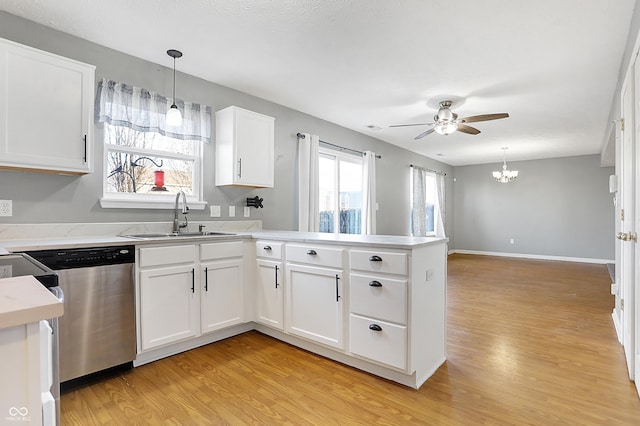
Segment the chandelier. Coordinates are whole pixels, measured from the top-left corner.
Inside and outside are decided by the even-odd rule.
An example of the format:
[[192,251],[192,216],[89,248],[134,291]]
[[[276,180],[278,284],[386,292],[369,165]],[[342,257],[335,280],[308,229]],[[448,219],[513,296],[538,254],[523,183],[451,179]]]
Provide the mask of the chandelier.
[[504,160],[502,171],[494,171],[492,174],[494,179],[498,182],[503,183],[507,183],[512,181],[516,179],[518,175],[518,170],[508,170],[506,160],[506,153],[507,147],[502,147]]

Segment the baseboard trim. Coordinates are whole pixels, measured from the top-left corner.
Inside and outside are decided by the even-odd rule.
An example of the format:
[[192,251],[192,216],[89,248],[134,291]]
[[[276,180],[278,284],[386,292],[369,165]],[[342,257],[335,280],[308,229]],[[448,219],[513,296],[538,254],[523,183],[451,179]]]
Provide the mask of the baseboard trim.
[[611,315],[613,320],[614,326],[618,340],[621,345],[623,344],[621,325],[619,322],[618,317],[616,314],[616,310],[614,309]]
[[450,255],[455,253],[462,254],[480,255],[506,257],[522,258],[542,260],[546,260],[570,262],[587,263],[601,264],[614,263],[614,260],[610,259],[601,259],[587,258],[573,257],[555,256],[543,255],[527,254],[515,253],[493,252],[467,250],[456,249],[448,251]]

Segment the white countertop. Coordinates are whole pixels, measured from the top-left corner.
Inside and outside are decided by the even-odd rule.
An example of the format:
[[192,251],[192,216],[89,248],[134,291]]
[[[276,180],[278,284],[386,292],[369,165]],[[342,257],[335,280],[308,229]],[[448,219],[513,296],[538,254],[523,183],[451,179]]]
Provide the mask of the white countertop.
[[179,244],[188,242],[219,241],[249,238],[278,240],[291,242],[310,243],[321,243],[347,245],[383,246],[389,248],[402,248],[409,249],[426,245],[439,244],[448,242],[447,238],[382,235],[331,234],[327,233],[272,230],[235,231],[233,235],[216,235],[185,237],[166,237],[143,239],[130,238],[121,236],[79,237],[68,237],[37,239],[17,239],[0,241],[0,247],[12,252],[53,249],[63,249],[89,247],[99,247],[115,245],[140,245],[164,243],[174,243]]
[[63,303],[59,300],[38,281],[32,276],[20,276],[0,279],[0,329],[12,327],[40,321],[40,320],[58,317],[63,315]]

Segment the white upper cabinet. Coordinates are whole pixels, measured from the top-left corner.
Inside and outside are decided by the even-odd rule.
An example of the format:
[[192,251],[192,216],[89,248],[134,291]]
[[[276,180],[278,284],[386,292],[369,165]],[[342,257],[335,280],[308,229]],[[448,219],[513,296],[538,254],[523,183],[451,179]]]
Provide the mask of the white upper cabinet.
[[25,170],[79,175],[93,172],[93,111],[95,67],[73,60],[12,42],[4,39],[0,40],[0,169]]
[[221,186],[274,187],[274,118],[234,106],[231,106],[216,112],[216,185]]

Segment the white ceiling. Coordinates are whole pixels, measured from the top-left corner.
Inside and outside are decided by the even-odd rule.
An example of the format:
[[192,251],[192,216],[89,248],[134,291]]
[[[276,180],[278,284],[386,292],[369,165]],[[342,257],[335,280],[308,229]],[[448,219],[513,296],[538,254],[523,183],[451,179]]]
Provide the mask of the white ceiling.
[[[109,0],[0,0],[0,9],[105,46],[170,67],[173,61],[165,53],[168,48],[180,49],[185,55],[176,62],[177,70],[296,109],[455,166],[502,161],[501,147],[508,147],[507,161],[601,153],[606,129],[635,0],[480,0],[281,0]],[[431,122],[440,100],[453,99],[453,110],[461,117],[478,114],[508,112],[511,118],[473,124],[483,132],[475,136],[457,133],[447,136],[432,134],[416,142],[413,138],[427,127],[389,128],[392,124]],[[366,125],[377,125],[383,129],[372,132]]]

